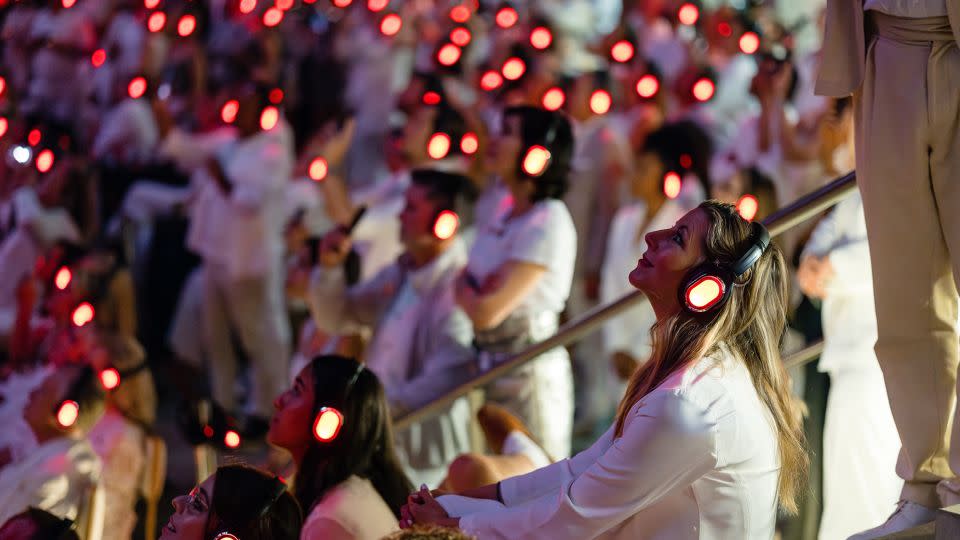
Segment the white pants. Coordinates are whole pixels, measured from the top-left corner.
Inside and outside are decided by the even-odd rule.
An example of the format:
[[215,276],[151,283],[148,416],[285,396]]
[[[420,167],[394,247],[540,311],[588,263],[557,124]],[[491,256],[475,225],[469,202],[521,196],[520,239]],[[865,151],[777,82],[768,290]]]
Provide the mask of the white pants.
[[251,390],[246,409],[248,413],[268,418],[272,411],[272,401],[286,388],[287,370],[290,354],[290,331],[283,300],[283,283],[279,263],[276,270],[266,276],[231,280],[220,265],[204,262],[204,329],[211,373],[212,397],[229,412],[235,409],[236,356],[232,336],[236,335],[251,363]]

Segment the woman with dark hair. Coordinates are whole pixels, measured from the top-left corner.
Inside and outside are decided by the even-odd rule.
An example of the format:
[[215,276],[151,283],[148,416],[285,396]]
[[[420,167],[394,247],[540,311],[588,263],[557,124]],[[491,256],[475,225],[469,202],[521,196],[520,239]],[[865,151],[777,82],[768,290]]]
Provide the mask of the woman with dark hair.
[[648,249],[628,277],[632,285],[646,294],[656,314],[651,358],[631,378],[612,427],[587,451],[532,472],[456,495],[435,498],[427,489],[414,494],[402,511],[401,524],[428,523],[458,527],[481,538],[617,539],[656,538],[716,540],[771,539],[774,535],[778,508],[795,513],[808,466],[800,415],[791,397],[789,380],[778,349],[786,324],[789,275],[783,256],[762,225],[742,219],[733,206],[708,200],[679,219],[672,227],[647,234]]
[[297,540],[302,522],[301,510],[295,498],[288,492],[282,479],[246,465],[224,465],[188,494],[175,497],[172,504],[176,510],[162,530],[160,539],[179,540]]
[[270,423],[268,441],[291,452],[297,468],[294,493],[308,515],[301,536],[302,540],[376,540],[396,529],[399,510],[412,486],[405,475],[394,450],[390,413],[382,385],[375,374],[354,360],[338,356],[320,356],[313,359],[297,376],[293,385],[275,401],[276,411]]
[[[567,190],[573,139],[570,122],[560,113],[523,106],[508,108],[504,114],[503,131],[493,140],[491,160],[506,192],[489,221],[479,217],[475,241],[470,253],[466,270],[456,286],[457,302],[473,322],[482,370],[486,369],[528,346],[554,334],[571,290],[577,245],[577,233],[571,216],[562,198]],[[565,349],[557,348],[546,353],[521,370],[494,383],[487,390],[487,399],[503,406],[520,417],[549,454],[559,458],[569,455],[572,429],[573,401],[572,377],[569,355]]]

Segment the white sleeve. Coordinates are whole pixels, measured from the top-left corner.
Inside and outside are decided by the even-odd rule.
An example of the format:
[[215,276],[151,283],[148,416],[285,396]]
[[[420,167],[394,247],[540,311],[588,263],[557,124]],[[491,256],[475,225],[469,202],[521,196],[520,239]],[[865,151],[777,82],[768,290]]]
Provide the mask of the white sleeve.
[[543,208],[526,223],[511,245],[507,260],[530,263],[548,268],[558,260],[562,260],[564,255],[563,251],[570,249],[576,249],[576,242],[575,229],[571,240],[565,241],[564,235],[567,234],[568,224],[563,222],[556,206],[549,206],[549,201],[547,206]]
[[501,511],[472,514],[460,519],[460,529],[485,539],[534,538],[593,538],[621,523],[644,508],[650,506],[675,489],[689,485],[717,464],[716,423],[705,408],[670,390],[654,391],[644,398],[641,405],[632,410],[622,435],[586,470],[578,475],[561,462],[562,479],[558,496],[543,496],[531,503]]

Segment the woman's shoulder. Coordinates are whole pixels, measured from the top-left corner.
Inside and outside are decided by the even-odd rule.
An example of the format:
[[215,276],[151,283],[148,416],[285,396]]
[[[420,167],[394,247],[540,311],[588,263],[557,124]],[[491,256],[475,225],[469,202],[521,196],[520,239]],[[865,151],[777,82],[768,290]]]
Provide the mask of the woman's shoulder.
[[550,230],[559,231],[565,228],[575,229],[575,227],[572,216],[565,202],[560,199],[546,199],[536,203],[530,211],[526,222],[533,226]]
[[731,355],[725,351],[721,350],[703,357],[674,372],[656,389],[650,393],[659,392],[676,400],[684,401],[707,412],[712,416],[720,416],[730,413],[736,408],[735,397],[745,383],[752,385],[745,367]]
[[322,523],[334,523],[340,528],[350,531],[365,531],[383,529],[388,532],[396,526],[397,520],[385,502],[368,479],[352,476],[325,494],[321,500],[312,508],[304,524],[305,532],[309,526],[322,527]]

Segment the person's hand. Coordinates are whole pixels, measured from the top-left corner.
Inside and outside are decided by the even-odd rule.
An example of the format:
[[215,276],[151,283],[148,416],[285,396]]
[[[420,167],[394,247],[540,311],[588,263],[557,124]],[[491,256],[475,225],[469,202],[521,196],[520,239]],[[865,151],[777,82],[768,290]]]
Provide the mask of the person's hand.
[[621,380],[629,380],[638,367],[639,363],[632,355],[624,351],[615,351],[611,356],[611,363],[616,373]]
[[833,278],[835,274],[834,269],[827,256],[820,257],[811,255],[803,258],[797,273],[797,278],[801,291],[810,298],[821,299],[826,296],[826,287]]
[[456,527],[458,520],[452,519],[436,500],[431,492],[426,486],[422,485],[420,491],[411,494],[408,498],[407,504],[401,507],[401,517],[400,524],[401,528],[408,528],[416,524],[431,524]]
[[343,264],[351,250],[352,244],[350,237],[339,227],[330,231],[321,239],[319,249],[319,261],[322,266],[330,268],[340,266]]

